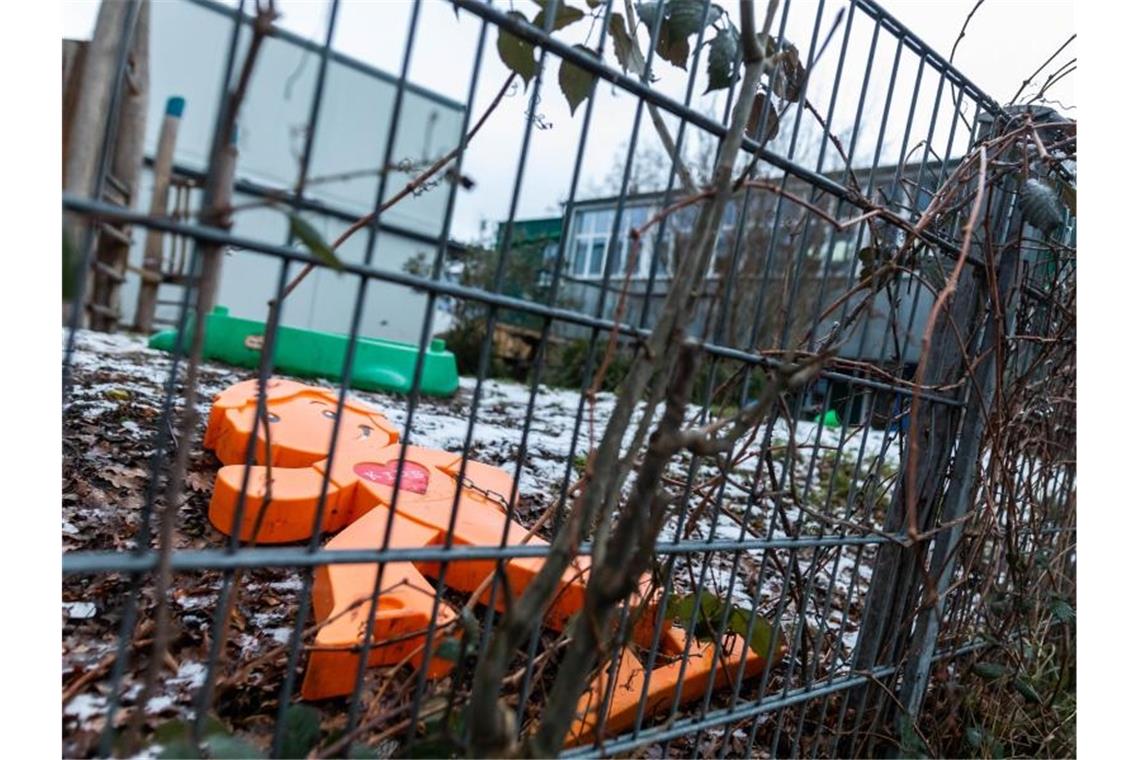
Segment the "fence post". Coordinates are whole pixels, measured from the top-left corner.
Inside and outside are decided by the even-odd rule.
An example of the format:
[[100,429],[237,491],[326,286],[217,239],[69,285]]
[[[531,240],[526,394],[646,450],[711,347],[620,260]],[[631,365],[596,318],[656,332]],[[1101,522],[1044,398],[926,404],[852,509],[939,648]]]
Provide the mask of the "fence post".
[[[971,394],[966,388],[968,402],[940,519],[944,525],[960,518],[972,507],[977,474],[977,460],[984,432],[987,427],[996,381],[995,344],[1003,330],[999,329],[999,319],[1004,318],[1012,291],[1020,257],[1020,245],[1002,255],[998,268],[997,285],[999,302],[991,306],[985,333],[977,354],[981,359],[975,374],[978,379],[978,390]],[[937,597],[923,605],[919,612],[907,658],[907,664],[900,688],[900,700],[912,720],[917,718],[926,690],[945,604],[945,596],[955,569],[957,554],[964,528],[960,522],[936,537],[930,563],[931,571],[938,573],[936,583]],[[1019,214],[1015,212],[1007,230],[1015,234],[1020,225]]]
[[[895,662],[894,652],[899,644],[895,635],[907,621],[919,579],[918,566],[924,547],[887,542],[879,546],[864,606],[864,614],[854,654],[854,671],[869,671],[882,664]],[[926,404],[918,417],[912,415],[907,435],[920,435],[922,442],[916,480],[919,531],[924,531],[939,499],[945,473],[949,466],[960,416],[957,408],[939,404]],[[968,270],[962,275],[953,303],[943,316],[944,324],[934,331],[927,383],[940,386],[951,384],[959,377],[967,357],[961,352],[950,324],[968,325],[974,322],[980,307],[981,293],[979,272]],[[885,532],[896,534],[906,531],[908,484],[904,476],[894,492],[884,523]],[[852,690],[852,698],[859,707],[857,715],[861,717],[870,686],[865,685]],[[904,453],[900,463],[900,473],[906,473],[907,457]]]
[[[864,615],[853,658],[854,672],[869,671],[880,665],[897,663],[910,644],[906,628],[920,597],[922,582],[920,567],[929,544],[909,546],[886,542],[879,547],[864,606]],[[949,470],[969,478],[971,487],[975,458],[963,458],[963,444],[958,441],[963,421],[960,409],[943,405],[924,404],[912,419],[907,434],[922,437],[915,481],[918,531],[928,531],[941,507],[952,502],[944,501],[943,490]],[[983,272],[968,264],[953,298],[932,335],[926,383],[930,385],[951,385],[960,379],[973,353],[970,349],[990,299]],[[894,492],[884,522],[883,530],[895,534],[906,531],[909,481],[903,476]],[[991,225],[1003,230],[1012,197],[1001,191],[992,195],[987,208]],[[868,703],[870,684],[852,689],[852,699],[857,706],[854,742],[858,742],[860,720]],[[980,118],[979,143],[997,136],[1004,123],[998,125],[988,114]],[[905,449],[900,462],[900,473],[908,471],[907,455]],[[979,235],[984,228],[980,223],[973,234]]]
[[[110,164],[105,178],[108,194],[105,200],[120,202],[128,208],[137,207],[140,194],[140,177],[143,160],[146,122],[149,94],[149,32],[150,1],[141,0],[131,39],[127,67],[122,73],[124,80]],[[120,290],[126,276],[132,243],[132,227],[126,224],[104,223],[99,226],[100,233],[96,247],[88,305],[92,329],[115,332],[121,320]]]
[[[139,0],[129,2],[101,2],[93,34],[83,53],[82,70],[77,73],[77,92],[70,116],[63,160],[63,188],[65,192],[99,201],[103,200],[112,149],[112,141],[118,128],[125,77],[136,24],[142,5]],[[76,263],[77,290],[73,298],[71,327],[85,327],[90,323],[86,301],[91,297],[94,286],[92,274],[99,223],[64,213],[64,231],[79,248],[80,262]],[[68,385],[67,374],[65,370],[65,390]]]
[[[1007,176],[1000,201],[995,205],[997,220],[991,210],[991,222],[1001,221],[995,228],[1000,230],[996,282],[997,303],[991,303],[984,336],[977,353],[976,391],[971,393],[969,384],[966,389],[968,406],[959,436],[960,441],[940,518],[944,525],[963,518],[973,505],[977,474],[977,460],[991,411],[998,372],[1002,370],[995,362],[997,342],[1010,332],[1019,294],[1024,241],[1038,238],[1033,229],[1023,227],[1021,210],[1017,202],[1018,188],[1010,186],[1012,180]],[[937,536],[931,559],[931,572],[937,572],[936,596],[919,610],[907,657],[907,664],[900,688],[900,701],[912,720],[917,719],[925,695],[945,606],[945,597],[957,564],[957,553],[965,526],[960,523]],[[1007,110],[1012,114],[1042,115],[1039,109],[1012,106]]]

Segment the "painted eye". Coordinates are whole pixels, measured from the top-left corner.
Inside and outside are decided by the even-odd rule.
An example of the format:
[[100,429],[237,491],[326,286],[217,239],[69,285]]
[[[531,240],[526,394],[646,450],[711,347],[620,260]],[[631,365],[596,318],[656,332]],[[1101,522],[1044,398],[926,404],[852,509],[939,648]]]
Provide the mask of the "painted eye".
[[275,423],[280,421],[280,417],[272,412],[267,412],[267,418],[270,423]]
[[374,429],[367,425],[359,425],[359,429],[361,434],[361,437],[366,438],[370,436],[373,430]]
[[330,419],[336,419],[336,414],[333,410],[322,410],[322,415]]

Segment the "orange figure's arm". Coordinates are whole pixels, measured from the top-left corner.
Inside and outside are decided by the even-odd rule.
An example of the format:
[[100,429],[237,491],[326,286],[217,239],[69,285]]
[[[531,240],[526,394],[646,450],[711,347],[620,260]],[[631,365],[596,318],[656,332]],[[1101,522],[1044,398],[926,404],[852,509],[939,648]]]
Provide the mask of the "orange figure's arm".
[[[258,465],[250,467],[248,484],[242,510],[239,537],[243,542],[280,543],[304,540],[311,536],[320,496],[323,474],[314,467],[290,468],[277,466],[270,468]],[[233,533],[246,469],[245,465],[228,465],[219,470],[208,512],[211,523],[219,530],[229,536]],[[329,480],[321,531],[337,530],[347,522],[348,512],[341,505],[341,486]],[[268,492],[266,480],[272,471],[272,493]],[[260,515],[261,521],[255,537],[254,532]],[[266,495],[272,496],[267,504]]]
[[[376,588],[377,564],[366,563],[321,566],[317,569],[313,590],[314,615],[320,625],[306,671],[301,692],[304,699],[318,699],[349,694],[353,688],[373,593]],[[408,663],[418,667],[423,663],[423,650],[436,592],[414,565],[408,562],[389,562],[384,564],[376,606],[368,666]],[[427,546],[438,542],[439,533],[379,507],[370,511],[328,542],[327,549],[381,549],[390,518],[389,548],[407,548]],[[433,649],[437,651],[441,637],[439,631],[454,620],[455,612],[442,602],[438,608]],[[429,677],[439,677],[450,671],[451,662],[434,657],[427,668]]]

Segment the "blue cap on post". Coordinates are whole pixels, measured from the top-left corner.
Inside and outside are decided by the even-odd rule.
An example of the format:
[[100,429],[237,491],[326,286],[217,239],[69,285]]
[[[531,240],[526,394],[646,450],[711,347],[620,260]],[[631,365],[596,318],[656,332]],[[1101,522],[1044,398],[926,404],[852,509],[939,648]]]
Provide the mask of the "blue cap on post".
[[185,98],[181,96],[173,96],[167,99],[165,114],[177,118],[181,118],[185,105]]

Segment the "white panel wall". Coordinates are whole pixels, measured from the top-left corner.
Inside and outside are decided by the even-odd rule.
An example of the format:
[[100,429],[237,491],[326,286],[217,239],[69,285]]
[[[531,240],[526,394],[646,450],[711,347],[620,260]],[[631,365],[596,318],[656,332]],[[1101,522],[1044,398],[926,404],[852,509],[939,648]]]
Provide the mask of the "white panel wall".
[[[151,90],[147,129],[147,155],[153,155],[167,99],[178,94],[187,100],[177,143],[176,163],[205,170],[234,20],[228,9],[200,0],[166,0],[152,4],[150,80]],[[318,183],[305,190],[308,197],[361,215],[374,206],[396,91],[393,80],[355,62],[333,56],[330,60],[310,168],[309,178],[365,169],[370,174],[347,182]],[[296,182],[319,64],[319,53],[288,37],[264,40],[239,122],[237,177],[288,190]],[[456,145],[461,129],[462,107],[416,88],[407,88],[405,94],[393,152],[393,162],[433,160]],[[318,269],[290,296],[283,314],[284,324],[338,332],[348,331],[359,278]],[[218,301],[236,315],[262,320],[278,281],[280,266],[276,260],[250,251],[236,251],[226,255]],[[368,288],[361,326],[361,334],[405,341],[418,339],[426,298],[402,287],[376,282]],[[382,218],[388,224],[435,237],[442,229],[447,193],[446,184],[422,195],[405,199]],[[234,234],[276,244],[286,242],[288,221],[280,210],[262,208],[242,211],[235,216]],[[434,253],[434,245],[393,234],[378,234],[372,261],[376,267],[397,270],[419,251]],[[362,230],[340,250],[344,261],[364,262],[368,233]],[[138,292],[138,278],[131,273],[121,293],[125,323],[132,321]],[[348,225],[346,221],[309,215],[310,221],[331,241]],[[392,171],[384,194],[387,198],[406,183],[411,175]],[[139,207],[148,206],[152,182],[149,170],[144,170]],[[143,230],[136,230],[131,263],[141,265]],[[244,24],[236,66],[240,66],[250,35]],[[174,300],[180,296],[179,289],[164,285],[159,299]],[[173,316],[174,307],[160,307],[159,315]]]

